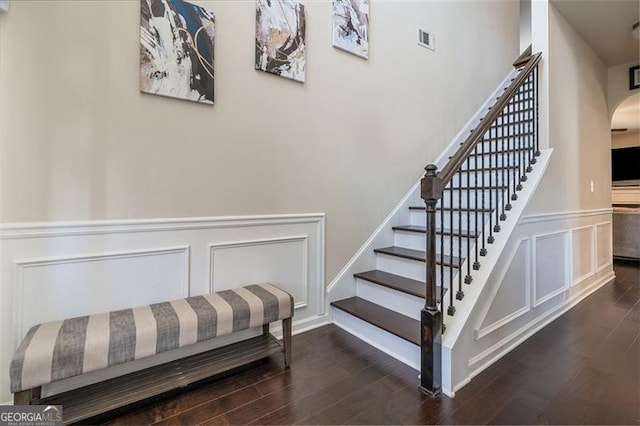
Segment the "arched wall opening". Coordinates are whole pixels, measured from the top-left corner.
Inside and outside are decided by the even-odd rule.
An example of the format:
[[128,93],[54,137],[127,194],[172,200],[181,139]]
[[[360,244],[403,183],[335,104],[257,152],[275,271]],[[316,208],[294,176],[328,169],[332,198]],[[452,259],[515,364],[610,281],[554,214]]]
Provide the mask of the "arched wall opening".
[[620,259],[640,259],[640,92],[630,94],[618,102],[612,110],[611,119],[612,197],[613,215],[613,257]]

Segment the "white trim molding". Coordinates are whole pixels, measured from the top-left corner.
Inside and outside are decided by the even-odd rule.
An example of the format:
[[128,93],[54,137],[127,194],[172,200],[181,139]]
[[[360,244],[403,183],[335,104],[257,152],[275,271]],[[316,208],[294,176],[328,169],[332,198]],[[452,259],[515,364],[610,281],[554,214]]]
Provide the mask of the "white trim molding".
[[[522,238],[516,243],[515,247],[509,255],[509,259],[504,265],[497,280],[498,284],[491,291],[488,302],[483,309],[475,328],[476,332],[475,336],[476,340],[480,339],[506,325],[527,313],[531,310],[531,240],[528,238]],[[521,249],[524,249],[525,255],[524,298],[524,305],[509,314],[485,327],[481,327],[494,303],[497,295],[505,283],[505,278],[511,267],[514,259]]]
[[[613,264],[613,243],[612,238],[613,226],[612,221],[610,221],[595,224],[595,229],[596,233],[595,238],[596,249],[595,258],[596,273],[600,272]],[[606,243],[606,252],[604,257],[606,261],[599,265],[600,255],[600,247],[601,239]],[[601,231],[601,228],[609,227],[607,231]]]
[[[590,225],[588,226],[583,226],[571,229],[570,233],[571,237],[571,251],[572,255],[571,272],[572,281],[571,282],[571,287],[579,285],[595,275],[596,252],[595,225]],[[585,251],[588,252],[588,269],[581,276],[575,277],[576,256]],[[576,245],[577,235],[588,232],[588,245],[585,250],[584,244]],[[579,263],[581,259],[577,259]]]
[[613,214],[613,208],[603,208],[601,209],[596,209],[580,211],[558,212],[526,215],[521,219],[520,224],[521,225],[551,221],[569,220],[571,219],[586,218],[594,216],[599,216],[605,214]]
[[182,282],[180,286],[182,297],[188,297],[190,293],[190,246],[160,248],[138,251],[127,251],[98,254],[83,254],[76,256],[52,257],[29,259],[18,259],[14,261],[14,280],[16,288],[14,291],[14,303],[12,328],[15,332],[14,342],[18,344],[20,339],[26,334],[27,330],[23,324],[23,315],[25,280],[25,272],[30,269],[50,266],[71,265],[92,262],[105,262],[110,260],[131,259],[177,254],[181,257],[182,263]]
[[[533,303],[533,307],[536,308],[546,302],[563,293],[569,288],[570,276],[570,255],[570,243],[568,231],[556,231],[533,235],[533,240],[532,263],[534,266],[532,271],[533,277],[532,295]],[[538,298],[537,292],[538,286],[538,275],[537,270],[538,262],[537,249],[539,240],[548,239],[558,236],[562,238],[562,244],[557,247],[562,249],[562,254],[558,257],[563,260],[564,273],[559,288]],[[548,265],[540,264],[544,267],[548,267]]]
[[[298,279],[291,283],[295,288],[289,288],[281,283],[280,284],[283,288],[293,294],[297,293],[302,295],[302,297],[294,297],[294,309],[300,309],[308,306],[308,298],[310,281],[308,275],[308,239],[307,235],[297,236],[249,240],[209,244],[209,250],[210,254],[209,261],[209,291],[214,292],[222,289],[216,286],[214,280],[215,257],[216,251],[234,249],[238,249],[271,245],[294,243],[301,243],[299,271],[300,275]],[[235,270],[244,269],[246,264],[251,264],[252,259],[245,257],[242,264],[234,262],[230,265],[225,265],[226,268],[232,268]],[[320,306],[324,306],[324,292],[319,301]],[[274,252],[275,256],[279,253]],[[278,258],[272,260],[278,261]]]

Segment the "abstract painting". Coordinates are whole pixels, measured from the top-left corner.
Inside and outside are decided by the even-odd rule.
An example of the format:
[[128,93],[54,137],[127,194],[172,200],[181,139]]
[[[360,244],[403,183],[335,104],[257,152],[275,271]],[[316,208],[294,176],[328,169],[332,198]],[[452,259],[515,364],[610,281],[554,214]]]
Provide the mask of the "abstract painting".
[[305,8],[302,4],[288,0],[256,0],[256,38],[255,65],[256,69],[301,82],[305,82],[305,69],[306,65],[305,54],[306,47],[305,32]]
[[200,7],[181,0],[141,0],[140,88],[142,92],[199,102],[213,104],[214,100],[214,35],[215,25],[214,14]]
[[368,34],[369,18],[369,0],[333,0],[333,46],[364,58],[368,58],[369,52]]

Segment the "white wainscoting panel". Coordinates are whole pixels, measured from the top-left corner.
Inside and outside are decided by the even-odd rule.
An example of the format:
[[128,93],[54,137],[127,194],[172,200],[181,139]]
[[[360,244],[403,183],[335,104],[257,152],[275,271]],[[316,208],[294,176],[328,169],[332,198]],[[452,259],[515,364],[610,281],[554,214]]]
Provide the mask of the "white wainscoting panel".
[[533,292],[534,308],[564,292],[568,286],[569,282],[568,274],[569,268],[567,264],[569,261],[568,250],[568,232],[563,231],[551,233],[534,235],[534,249],[533,253],[534,259],[534,279]]
[[578,228],[572,229],[571,234],[571,242],[573,254],[572,265],[573,265],[572,274],[572,286],[578,285],[592,276],[595,272],[595,252],[596,248],[595,241],[595,226],[587,226]]
[[16,345],[34,324],[66,318],[86,315],[181,298],[189,296],[189,246],[173,248],[161,248],[144,251],[101,254],[73,257],[16,260],[16,287],[14,309],[14,341]]
[[211,258],[210,292],[218,291],[241,286],[252,283],[276,283],[280,287],[293,295],[296,309],[300,309],[308,306],[309,280],[307,275],[308,253],[308,238],[304,236],[289,237],[215,244],[210,246]]
[[[17,346],[29,327],[36,323],[73,317],[163,301],[256,283],[270,282],[292,292],[296,306],[293,322],[294,333],[328,323],[329,319],[325,313],[324,255],[324,214],[288,215],[80,222],[66,223],[22,223],[0,225],[0,404],[11,401],[8,373],[10,360]],[[256,333],[252,331],[232,338],[247,338]],[[279,335],[280,325],[274,324],[271,330]],[[200,348],[188,348],[190,352],[205,350],[206,344]]]
[[526,238],[521,240],[512,254],[498,280],[499,284],[492,289],[492,293],[481,317],[480,325],[476,327],[476,339],[479,339],[507,324],[525,314],[531,309],[530,295],[531,279],[531,272],[530,240]]
[[612,222],[604,222],[596,225],[596,265],[597,271],[601,271],[612,263],[612,259],[613,255],[612,250]]

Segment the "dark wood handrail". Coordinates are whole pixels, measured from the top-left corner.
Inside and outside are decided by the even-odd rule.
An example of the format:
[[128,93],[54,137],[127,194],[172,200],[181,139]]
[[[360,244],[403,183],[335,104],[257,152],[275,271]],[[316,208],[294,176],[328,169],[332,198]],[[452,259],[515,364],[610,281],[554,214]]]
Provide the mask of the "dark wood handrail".
[[514,68],[518,68],[526,64],[532,55],[532,45],[529,45],[513,63]]
[[474,150],[479,142],[501,113],[503,109],[508,103],[510,99],[514,96],[522,84],[537,65],[541,57],[541,52],[529,57],[527,65],[523,68],[507,89],[498,99],[495,105],[492,106],[490,111],[473,131],[463,144],[438,174],[443,188],[449,183],[455,174]]

